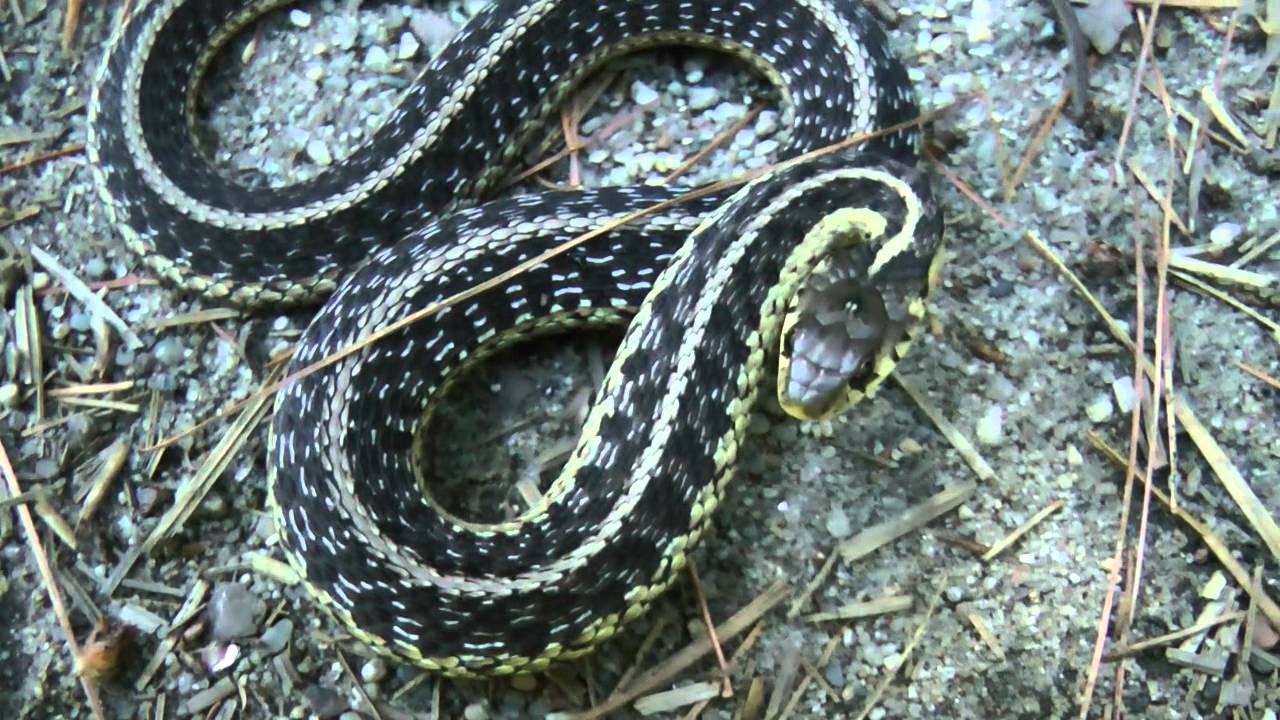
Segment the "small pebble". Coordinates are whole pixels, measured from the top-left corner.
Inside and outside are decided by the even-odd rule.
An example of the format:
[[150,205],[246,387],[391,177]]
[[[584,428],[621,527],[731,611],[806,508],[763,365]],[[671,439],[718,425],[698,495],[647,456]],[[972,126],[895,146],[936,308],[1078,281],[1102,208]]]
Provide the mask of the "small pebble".
[[175,366],[181,362],[184,356],[184,349],[180,341],[174,337],[168,337],[157,343],[152,353],[156,360],[168,366]]
[[1135,399],[1135,395],[1132,378],[1131,376],[1124,376],[1119,378],[1112,383],[1112,387],[1115,397],[1117,406],[1121,412],[1127,413],[1133,410]]
[[480,703],[475,703],[466,706],[463,712],[463,716],[465,720],[487,720],[490,716],[488,711],[484,704]]
[[402,60],[410,60],[416,56],[421,46],[414,34],[406,31],[401,35],[397,49],[396,58]]
[[764,137],[770,135],[778,131],[779,126],[779,116],[777,112],[772,110],[763,110],[757,117],[754,127],[755,132],[758,137]]
[[1111,417],[1114,409],[1111,401],[1107,396],[1103,395],[1098,397],[1086,406],[1085,411],[1087,416],[1092,422],[1097,423],[1103,422]]
[[843,687],[845,683],[845,678],[843,670],[839,663],[835,662],[830,662],[824,669],[824,676],[829,684],[837,688]]
[[294,627],[292,621],[288,619],[282,619],[270,627],[260,638],[261,646],[264,652],[269,655],[277,654],[287,646],[291,639]]
[[390,67],[391,57],[381,46],[375,45],[369,48],[364,61],[365,66],[370,70],[377,72],[386,72]]
[[316,164],[322,166],[327,166],[331,164],[333,159],[327,145],[321,139],[312,139],[307,142],[305,151],[308,157]]
[[631,95],[633,102],[643,107],[647,107],[657,103],[659,96],[656,90],[642,81],[636,80],[631,87]]
[[386,677],[388,670],[386,661],[381,658],[372,658],[361,666],[361,677],[364,682],[369,683],[378,683]]
[[348,704],[338,692],[326,686],[317,685],[309,688],[304,692],[304,696],[313,713],[320,718],[335,718],[348,709]]
[[0,406],[7,408],[12,408],[17,406],[20,396],[20,392],[19,387],[14,383],[10,382],[0,385]]
[[306,28],[311,26],[311,15],[303,10],[294,9],[289,12],[289,21],[295,26],[301,28]]
[[266,604],[241,583],[219,583],[214,589],[208,608],[212,636],[217,640],[226,641],[255,634],[259,623],[266,610]]
[[1225,222],[1217,225],[1210,231],[1209,238],[1212,244],[1217,245],[1229,246],[1234,243],[1242,231],[1242,227],[1239,223]]
[[1075,466],[1079,466],[1083,464],[1084,458],[1078,449],[1073,445],[1068,445],[1066,449],[1066,458],[1068,465]]
[[848,537],[852,531],[849,519],[844,511],[841,507],[835,506],[829,513],[826,522],[826,528],[828,532],[833,538],[840,539]]
[[719,99],[717,88],[700,86],[689,89],[689,104],[690,110],[700,111],[708,109],[716,105]]
[[987,445],[994,445],[1002,439],[1003,411],[1002,406],[991,406],[978,421],[975,432],[978,442]]
[[896,671],[898,667],[902,664],[904,658],[902,654],[898,652],[893,652],[883,658],[883,665],[887,671]]

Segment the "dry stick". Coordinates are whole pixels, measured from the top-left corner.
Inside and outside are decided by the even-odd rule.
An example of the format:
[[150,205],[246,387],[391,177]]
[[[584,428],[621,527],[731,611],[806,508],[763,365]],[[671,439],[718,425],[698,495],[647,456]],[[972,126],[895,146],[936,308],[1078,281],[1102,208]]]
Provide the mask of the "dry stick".
[[[777,715],[775,720],[788,720],[798,705],[812,680],[812,676],[807,673],[800,679],[792,691],[787,703]],[[828,640],[815,667],[820,668],[827,666],[836,648],[840,643],[842,633],[832,634]],[[796,658],[802,668],[806,665],[811,665],[798,650]]]
[[61,48],[64,54],[70,54],[72,42],[78,28],[82,4],[82,0],[68,0],[67,5],[67,11],[64,21],[61,39]]
[[114,327],[132,348],[141,347],[142,341],[116,313],[94,293],[71,271],[64,266],[54,257],[36,245],[31,245],[28,249],[32,257],[60,282],[70,293],[93,313],[100,316]]
[[733,690],[729,667],[720,642],[716,634],[715,627],[706,599],[702,584],[698,575],[695,563],[690,559],[687,566],[693,587],[700,609],[702,619],[706,627],[708,635],[723,675],[720,697],[725,698],[733,698]]
[[157,543],[183,524],[205,496],[226,468],[249,434],[265,416],[270,408],[269,395],[258,393],[249,397],[251,402],[214,447],[205,457],[194,475],[180,485],[172,503],[143,542],[131,548],[125,553],[108,579],[105,586],[106,593],[110,595],[141,555],[149,552]]
[[[28,507],[24,504],[16,506],[56,617],[61,627],[72,655],[72,660],[77,669],[77,674],[94,717],[100,720],[104,720],[105,716],[95,685],[84,673],[79,671],[80,646],[77,641],[64,605],[63,600],[47,556],[38,535],[35,524]],[[8,493],[11,497],[21,495],[22,489],[12,466],[5,445],[0,440],[0,471],[4,474]]]
[[375,720],[383,720],[373,701],[366,690],[364,684],[360,679],[352,670],[344,654],[341,649],[335,646],[334,650],[337,658],[342,668],[365,703]]
[[5,166],[0,166],[0,175],[6,174],[32,166],[39,163],[79,153],[84,150],[84,146],[77,144],[53,151],[32,156]]
[[[652,669],[640,675],[627,689],[619,691],[607,698],[600,704],[578,714],[566,716],[572,720],[591,720],[607,716],[653,689],[670,681],[712,649],[710,639],[702,638],[691,643]],[[716,628],[716,635],[723,639],[730,639],[750,626],[784,600],[791,590],[785,581],[778,581],[723,623]]]
[[[1128,575],[1130,594],[1122,624],[1126,628],[1132,628],[1137,612],[1148,531],[1152,490],[1154,486],[1153,476],[1158,454],[1156,408],[1162,396],[1168,401],[1171,379],[1167,370],[1169,321],[1167,283],[1170,228],[1172,208],[1170,196],[1163,205],[1164,213],[1160,239],[1156,254],[1156,322],[1154,355],[1155,373],[1152,391],[1148,399],[1151,410],[1147,425],[1147,454],[1142,503],[1132,572]],[[1123,697],[1125,662],[1117,663],[1113,704],[1118,714],[1123,707]],[[1135,349],[1134,372],[1141,372],[1144,353],[1139,344]],[[1135,236],[1135,241],[1141,250],[1140,230]],[[1171,163],[1176,163],[1171,142]],[[1142,406],[1142,402],[1135,402],[1135,411]],[[1170,496],[1176,501],[1171,489]]]
[[[1181,398],[1173,397],[1173,410],[1217,475],[1275,555],[1280,558],[1280,533],[1274,521],[1211,436]],[[1130,337],[1127,329],[1114,318],[1059,256],[1032,231],[1023,231],[1025,241],[1052,265],[1055,269],[1092,308],[1103,321],[1112,335],[1128,348],[1132,349],[1135,343]],[[1004,227],[1013,229],[1013,225],[948,168],[934,160],[934,165],[940,174],[950,180],[958,190]],[[1219,540],[1219,561],[1229,568],[1238,567]],[[1175,512],[1193,527],[1203,528],[1206,539],[1212,535],[1203,524],[1179,512]],[[1109,589],[1102,617],[1109,617],[1112,597]],[[1155,373],[1142,356],[1142,368],[1149,376]],[[1280,608],[1271,603],[1270,609],[1276,612],[1275,620],[1280,621]],[[1086,689],[1090,698],[1095,677],[1090,679]],[[1248,586],[1247,573],[1244,580],[1233,571],[1242,586]],[[1087,706],[1081,709],[1087,713]]]
[[[1110,626],[1110,620],[1123,561],[1136,468],[1140,427],[1141,407],[1146,386],[1141,363],[1145,356],[1145,264],[1141,233],[1135,233],[1134,271],[1136,302],[1136,329],[1137,343],[1129,346],[1134,356],[1134,372],[1133,383],[1135,394],[1130,420],[1129,455],[1126,466],[1123,497],[1115,547],[1107,577],[1107,587],[1098,623],[1096,638],[1081,698],[1080,720],[1086,720],[1090,709]],[[1132,203],[1136,213],[1137,205]]]
[[[1194,275],[1171,267],[1170,273],[1175,279],[1194,290],[1228,306],[1257,323],[1270,332],[1273,338],[1280,341],[1280,324],[1263,315],[1250,306],[1221,290],[1201,280]],[[1188,264],[1186,258],[1180,259],[1176,257],[1171,257],[1171,266]]]

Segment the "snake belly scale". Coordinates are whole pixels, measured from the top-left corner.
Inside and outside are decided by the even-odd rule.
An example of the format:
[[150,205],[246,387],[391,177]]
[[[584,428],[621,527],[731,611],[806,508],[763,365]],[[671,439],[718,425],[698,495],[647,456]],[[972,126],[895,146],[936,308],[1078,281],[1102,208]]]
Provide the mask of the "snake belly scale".
[[[779,365],[781,405],[797,416],[824,416],[873,392],[907,349],[939,271],[942,222],[925,175],[914,167],[918,136],[911,127],[883,133],[859,147],[782,165],[741,188],[676,203],[680,189],[645,186],[530,194],[478,205],[518,168],[523,152],[582,79],[618,54],[667,43],[712,48],[740,57],[780,89],[788,159],[855,135],[897,126],[917,114],[904,69],[889,52],[884,33],[863,7],[852,0],[788,0],[784,2],[499,0],[477,15],[424,71],[364,147],[311,180],[276,190],[247,189],[223,177],[203,161],[192,132],[200,82],[226,42],[258,17],[284,4],[275,0],[150,0],[120,21],[108,45],[89,106],[88,148],[103,207],[128,244],[159,276],[207,298],[255,308],[326,301],[299,342],[291,366],[299,369],[412,313],[508,270],[590,229],[662,203],[662,208],[540,264],[495,290],[455,304],[322,370],[289,383],[277,396],[268,451],[269,502],[289,559],[300,571],[310,594],[361,639],[380,651],[450,675],[521,673],[580,655],[646,610],[682,568],[728,484],[766,371]],[[524,337],[619,321],[628,328],[570,459],[540,502],[510,522],[478,525],[453,516],[431,499],[429,466],[417,453],[440,396],[464,370]]]

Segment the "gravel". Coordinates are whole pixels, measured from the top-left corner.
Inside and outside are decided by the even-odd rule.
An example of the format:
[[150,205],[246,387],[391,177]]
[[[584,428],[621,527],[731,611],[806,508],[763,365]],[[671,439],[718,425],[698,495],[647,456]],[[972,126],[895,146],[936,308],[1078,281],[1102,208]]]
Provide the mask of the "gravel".
[[[926,110],[956,104],[933,123],[935,151],[985,209],[943,178],[936,182],[948,221],[950,261],[931,309],[931,325],[897,372],[970,439],[994,472],[964,506],[853,563],[837,561],[800,615],[902,593],[916,599],[909,611],[842,623],[810,623],[775,612],[738,666],[735,698],[712,700],[702,718],[734,718],[754,666],[770,703],[786,704],[800,681],[793,718],[855,717],[889,671],[899,672],[869,717],[1074,717],[1094,646],[1122,509],[1123,477],[1090,443],[1088,432],[1125,451],[1132,407],[1143,403],[1127,354],[1054,268],[1022,242],[1024,228],[1045,237],[1114,314],[1134,328],[1133,231],[1159,229],[1158,207],[1127,173],[1130,162],[1167,188],[1167,121],[1160,101],[1141,91],[1123,156],[1118,145],[1141,40],[1123,3],[1094,3],[1095,43],[1117,29],[1115,45],[1094,64],[1090,117],[1057,119],[1011,196],[1007,184],[1067,83],[1066,51],[1048,3],[894,2],[891,37]],[[146,342],[132,350],[46,274],[1,250],[0,438],[24,488],[49,487],[48,505],[73,525],[98,468],[97,453],[125,434],[135,449],[73,551],[40,527],[82,643],[93,623],[83,598],[114,621],[127,617],[155,632],[137,638],[120,679],[105,683],[112,716],[152,716],[159,695],[188,712],[226,717],[245,696],[252,716],[370,716],[356,685],[372,695],[384,718],[436,711],[442,717],[537,717],[586,705],[588,683],[601,698],[633,664],[647,669],[702,634],[700,609],[684,585],[586,662],[521,684],[441,681],[374,657],[316,609],[301,589],[246,570],[257,557],[280,557],[264,513],[265,432],[256,431],[178,534],[152,549],[114,590],[106,582],[123,554],[140,545],[224,432],[225,422],[182,437],[158,456],[139,449],[208,419],[264,384],[276,357],[307,323],[308,312],[252,315],[155,329],[154,321],[209,309],[204,302],[155,283],[96,208],[84,154],[72,152],[0,174],[0,227],[6,243],[47,249],[86,282],[110,282],[102,297]],[[818,428],[800,428],[764,409],[753,418],[740,472],[696,561],[713,619],[723,620],[780,577],[799,589],[812,581],[838,542],[895,517],[941,489],[974,479],[972,469],[903,391],[891,384],[852,413]],[[388,114],[418,69],[484,2],[471,0],[426,8],[319,0],[268,18],[246,65],[245,38],[235,39],[210,79],[199,129],[217,169],[256,186],[297,183],[348,156]],[[582,135],[613,131],[578,157],[584,186],[656,182],[761,102],[774,104],[682,179],[694,185],[768,163],[785,137],[785,120],[767,83],[713,53],[656,51],[614,63],[615,78],[581,126]],[[458,473],[481,479],[534,475],[549,443],[573,437],[580,408],[611,342],[607,338],[545,343],[481,367],[441,412],[457,428]],[[1236,464],[1273,517],[1280,512],[1276,393],[1238,368],[1239,361],[1280,376],[1280,359],[1269,331],[1217,301],[1174,286],[1168,311],[1178,392]],[[107,12],[88,2],[70,57],[59,50],[62,3],[0,3],[0,79],[18,91],[0,102],[0,167],[84,142],[84,100],[111,22]],[[0,713],[34,716],[89,716],[23,529],[6,507],[0,526]],[[1195,232],[1172,235],[1174,247],[1254,243],[1280,233],[1274,178],[1254,160],[1211,141],[1196,161],[1199,203],[1189,208],[1187,178],[1175,172],[1173,205]],[[1158,649],[1128,660],[1122,696],[1128,717],[1220,717],[1219,695],[1249,717],[1275,717],[1280,691],[1266,652],[1255,653],[1251,689],[1237,684],[1235,655],[1223,680],[1168,662]],[[1150,638],[1194,623],[1208,602],[1198,591],[1220,566],[1194,532],[1153,501],[1132,638]],[[1200,90],[1224,60],[1225,14],[1165,8],[1156,25],[1161,78],[1176,105],[1198,111]],[[1178,436],[1179,507],[1213,527],[1275,597],[1276,562],[1186,437]],[[1272,87],[1257,22],[1239,19],[1220,95],[1245,125],[1258,124]],[[18,334],[17,287],[31,286],[43,331],[45,387],[134,380],[132,388],[100,396],[136,408],[101,408],[35,394]],[[1064,506],[992,562],[978,561],[965,546],[996,543],[1055,500]],[[226,671],[212,672],[198,659],[221,640],[256,636]],[[1114,698],[1114,665],[1099,675],[1093,714]],[[175,644],[139,692],[133,683],[168,638]],[[1227,652],[1237,636],[1212,633],[1200,643],[1204,653]],[[170,636],[164,628],[197,593],[206,593]],[[673,683],[687,684],[715,666],[708,658]],[[1229,607],[1249,606],[1242,589],[1228,581]],[[1275,251],[1247,267],[1275,274]],[[635,654],[659,622],[664,629],[642,658]],[[475,437],[498,437],[483,454],[475,454]],[[1275,646],[1274,629],[1264,625],[1254,636]]]

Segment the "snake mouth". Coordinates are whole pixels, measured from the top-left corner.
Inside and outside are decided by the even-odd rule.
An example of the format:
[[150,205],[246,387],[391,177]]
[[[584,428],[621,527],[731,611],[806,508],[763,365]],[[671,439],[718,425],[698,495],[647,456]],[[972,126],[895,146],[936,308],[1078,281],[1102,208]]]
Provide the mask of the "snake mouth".
[[892,318],[881,293],[863,280],[847,278],[833,281],[816,281],[802,293],[798,303],[797,319],[783,341],[790,359],[784,376],[779,378],[781,403],[788,413],[804,419],[825,418],[842,411],[860,398],[877,378],[878,361],[902,336],[901,324]]

